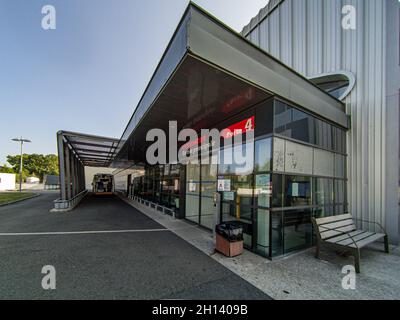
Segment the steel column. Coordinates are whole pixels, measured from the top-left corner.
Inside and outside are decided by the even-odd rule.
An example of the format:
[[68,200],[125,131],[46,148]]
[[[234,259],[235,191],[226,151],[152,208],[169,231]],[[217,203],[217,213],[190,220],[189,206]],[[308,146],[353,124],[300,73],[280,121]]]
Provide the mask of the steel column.
[[59,169],[60,189],[60,196],[61,200],[66,200],[66,187],[65,166],[65,154],[64,152],[65,148],[62,134],[57,134],[57,142],[58,154],[59,158],[58,159],[59,165]]

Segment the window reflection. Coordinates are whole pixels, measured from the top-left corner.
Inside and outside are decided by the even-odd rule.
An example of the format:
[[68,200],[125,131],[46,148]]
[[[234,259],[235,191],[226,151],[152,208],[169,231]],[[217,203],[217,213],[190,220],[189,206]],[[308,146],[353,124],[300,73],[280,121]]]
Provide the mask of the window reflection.
[[272,192],[273,196],[272,203],[273,208],[276,208],[283,207],[284,191],[284,187],[283,189],[284,183],[283,184],[284,175],[275,174],[273,175]]
[[311,177],[291,176],[285,176],[285,207],[289,207],[310,206],[311,204]]
[[276,99],[274,109],[274,132],[281,135],[297,140],[319,146],[324,148],[342,153],[346,153],[346,132],[342,129],[298,109],[290,106]]
[[261,207],[267,208],[271,208],[272,204],[272,186],[271,175],[269,174],[261,174],[255,176],[255,183],[254,196],[258,206]]
[[314,182],[314,203],[319,206],[332,206],[334,202],[333,199],[333,179],[321,178],[316,178]]
[[256,249],[258,253],[264,256],[269,256],[270,243],[269,239],[270,219],[270,213],[268,210],[262,209],[258,209],[257,212],[257,247]]
[[303,210],[296,210],[286,211],[283,213],[284,229],[284,252],[288,253],[292,251],[298,250],[311,245],[312,241],[312,232],[311,217],[312,213],[311,209],[305,209]]
[[273,139],[270,138],[261,140],[255,142],[255,166],[254,168],[255,172],[260,172],[271,171],[271,166],[272,158],[271,154],[272,150],[272,140]]
[[271,253],[272,257],[275,257],[283,254],[283,229],[282,212],[271,212],[271,237],[272,241],[271,246]]
[[254,143],[249,143],[241,145],[237,145],[233,147],[227,147],[220,150],[219,154],[219,158],[218,173],[221,174],[246,175],[253,173],[254,161]]

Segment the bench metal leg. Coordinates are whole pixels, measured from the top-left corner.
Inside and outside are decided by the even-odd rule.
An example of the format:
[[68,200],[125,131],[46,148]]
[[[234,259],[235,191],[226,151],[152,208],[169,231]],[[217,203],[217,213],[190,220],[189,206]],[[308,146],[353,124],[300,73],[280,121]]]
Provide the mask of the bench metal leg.
[[389,241],[388,236],[385,236],[384,238],[385,252],[389,254]]
[[316,249],[315,257],[318,259],[320,258],[320,244],[321,243],[317,242]]
[[359,250],[355,250],[354,252],[355,266],[356,273],[360,273],[360,252]]

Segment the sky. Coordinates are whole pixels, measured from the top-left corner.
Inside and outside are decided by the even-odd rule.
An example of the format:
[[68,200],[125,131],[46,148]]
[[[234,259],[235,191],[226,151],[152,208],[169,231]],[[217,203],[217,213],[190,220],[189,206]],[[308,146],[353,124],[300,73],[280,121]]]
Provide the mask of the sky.
[[[0,0],[0,165],[6,164],[6,155],[19,153],[19,145],[10,139],[22,136],[33,142],[24,146],[24,153],[56,153],[56,132],[63,130],[120,138],[179,22],[188,4],[186,0]],[[197,0],[195,2],[238,32],[267,4],[268,0]],[[56,8],[56,30],[46,30],[42,29],[42,8],[47,4]]]

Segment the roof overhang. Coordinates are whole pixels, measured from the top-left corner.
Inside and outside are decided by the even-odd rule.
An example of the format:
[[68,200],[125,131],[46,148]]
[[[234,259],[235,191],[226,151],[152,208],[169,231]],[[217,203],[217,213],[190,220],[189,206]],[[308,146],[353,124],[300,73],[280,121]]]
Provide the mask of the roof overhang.
[[119,139],[98,136],[66,131],[58,131],[58,141],[62,140],[64,144],[65,144],[84,166],[99,167],[109,167],[115,156],[115,151],[119,142]]
[[316,85],[320,87],[328,82],[333,82],[344,81],[348,82],[346,89],[338,99],[342,101],[348,96],[353,89],[355,85],[356,81],[356,79],[353,73],[349,71],[345,70],[339,70],[337,71],[330,72],[326,73],[323,73],[308,77],[309,80]]
[[349,128],[349,119],[345,112],[345,105],[316,86],[303,76],[265,52],[192,3],[188,7],[138,105],[123,134],[116,150],[117,160],[122,162],[131,161],[135,163],[142,161],[146,150],[144,140],[149,129],[156,128],[168,130],[168,120],[177,120],[178,130],[185,127],[195,128],[211,128],[215,122],[226,119],[272,96],[278,96],[304,109],[344,128]]

